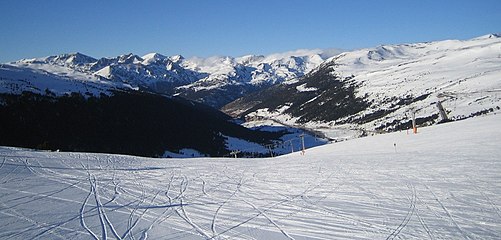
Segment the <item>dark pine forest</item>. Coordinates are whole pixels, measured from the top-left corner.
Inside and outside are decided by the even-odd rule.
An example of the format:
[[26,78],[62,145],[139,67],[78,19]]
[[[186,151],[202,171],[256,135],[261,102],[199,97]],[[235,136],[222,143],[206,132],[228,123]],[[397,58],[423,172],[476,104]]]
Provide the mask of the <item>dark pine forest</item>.
[[210,156],[222,156],[229,153],[225,148],[224,135],[261,143],[268,143],[279,137],[280,133],[259,132],[250,130],[233,123],[230,117],[210,107],[180,98],[171,98],[144,92],[118,92],[110,96],[106,95],[87,97],[77,93],[56,97],[52,95],[43,95],[27,92],[20,95],[0,94],[0,145],[23,147],[52,150],[114,153],[153,157],[161,156],[166,150],[176,152],[184,148],[191,148]]

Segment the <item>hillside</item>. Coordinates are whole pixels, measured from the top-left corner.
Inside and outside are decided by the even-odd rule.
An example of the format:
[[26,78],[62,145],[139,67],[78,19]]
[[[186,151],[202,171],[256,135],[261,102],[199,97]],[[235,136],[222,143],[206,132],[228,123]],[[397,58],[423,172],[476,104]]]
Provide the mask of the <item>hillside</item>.
[[290,125],[301,125],[323,131],[335,138],[350,132],[351,137],[365,134],[372,131],[391,131],[410,128],[412,116],[415,112],[418,124],[422,126],[434,124],[446,120],[440,117],[437,103],[441,103],[449,120],[462,119],[491,112],[499,112],[501,105],[501,39],[499,35],[492,34],[464,41],[452,40],[423,43],[381,46],[374,48],[346,52],[327,60],[314,70],[304,76],[243,97],[223,107],[223,111],[235,117],[244,117],[248,119],[274,119]]
[[48,95],[26,92],[19,94],[0,94],[0,141],[0,145],[13,146],[52,150],[116,153],[155,157],[164,156],[227,156],[231,150],[229,146],[234,138],[257,146],[279,142],[282,135],[287,132],[266,132],[250,130],[233,123],[230,117],[210,107],[180,98],[169,98],[155,94],[137,91],[115,92],[109,95],[91,96],[74,93],[62,96]]
[[210,158],[190,159],[156,159],[106,154],[48,152],[4,147],[0,147],[0,211],[2,222],[0,229],[1,239],[204,239],[479,239],[501,239],[501,183],[499,179],[501,146],[501,115],[490,115],[424,128],[417,135],[400,132],[356,139],[307,150],[305,154],[296,153],[275,158],[257,159]]

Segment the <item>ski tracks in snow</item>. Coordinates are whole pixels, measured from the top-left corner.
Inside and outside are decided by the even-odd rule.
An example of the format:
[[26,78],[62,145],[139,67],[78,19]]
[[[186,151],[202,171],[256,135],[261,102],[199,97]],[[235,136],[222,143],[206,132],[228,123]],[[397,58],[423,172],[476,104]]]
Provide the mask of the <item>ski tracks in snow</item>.
[[[236,188],[230,196],[225,200],[219,206],[216,210],[213,217],[211,225],[212,234],[212,238],[213,238],[218,235],[216,229],[216,221],[219,213],[225,204],[226,204],[237,194],[240,189],[240,188],[242,185],[242,181],[243,177],[242,176],[237,184]],[[204,193],[205,191],[205,186],[203,189]],[[203,185],[205,185],[204,183]]]
[[391,239],[395,239],[399,234],[407,225],[414,214],[416,210],[416,201],[417,197],[416,190],[414,186],[415,185],[412,185],[408,187],[411,189],[412,193],[410,201],[410,206],[408,211],[406,215],[402,221],[396,229],[386,238],[387,240]]
[[[86,204],[87,206],[88,201],[92,195],[93,191],[93,187],[91,182],[89,189],[90,187],[88,194],[84,200],[83,199],[82,205],[80,209],[80,223],[83,228],[88,232],[91,237],[97,240],[100,238],[87,226],[87,225],[85,221],[85,215],[84,217],[85,210]],[[91,178],[89,175],[89,183]]]
[[3,157],[3,160],[1,164],[0,165],[0,169],[3,167],[6,161],[6,157]]
[[281,227],[272,219],[262,210],[252,203],[243,198],[239,198],[243,201],[249,205],[254,209],[260,214],[264,217],[272,224],[286,237],[291,240],[295,239],[292,237]]
[[[208,166],[200,161],[146,160],[124,156],[56,153],[60,158],[44,153],[41,158],[26,156],[0,157],[0,189],[7,191],[0,195],[4,201],[0,213],[11,222],[24,222],[26,231],[16,232],[3,231],[0,237],[43,239],[48,238],[66,238],[68,233],[76,239],[189,239],[194,238],[217,239],[256,239],[273,238],[292,239],[297,238],[340,239],[352,236],[362,239],[384,238],[389,239],[439,239],[460,238],[469,239],[485,236],[496,239],[499,229],[495,222],[501,219],[501,211],[497,204],[498,198],[494,183],[489,181],[495,177],[479,179],[480,183],[455,182],[457,175],[446,179],[439,177],[442,172],[425,172],[410,168],[395,160],[391,163],[384,162],[385,158],[367,168],[361,165],[359,159],[349,159],[346,163],[330,159],[295,161],[282,161],[274,159],[258,160],[215,160]],[[38,209],[33,204],[59,204],[65,209],[61,218],[44,220],[18,209]],[[27,176],[28,180],[22,188],[14,189],[15,184],[24,184],[20,176]],[[284,169],[268,171],[271,163]],[[483,211],[463,214],[462,210],[474,211],[479,209]],[[43,188],[29,188],[30,184],[39,185]],[[479,199],[471,207],[465,204]],[[166,171],[170,165],[174,166],[175,170]],[[478,219],[487,223],[474,223]],[[150,165],[160,165],[156,169]]]
[[487,201],[499,218],[501,221],[501,212],[498,206],[493,202],[491,198],[486,195],[484,191],[470,178],[468,178],[468,179],[472,186],[476,189],[478,193],[480,193],[485,200],[487,200]]
[[429,186],[425,184],[426,189],[433,195],[434,199],[439,205],[443,210],[444,212],[448,217],[453,224],[465,239],[471,239],[471,238],[460,226],[452,215],[448,209],[439,198],[435,193]]

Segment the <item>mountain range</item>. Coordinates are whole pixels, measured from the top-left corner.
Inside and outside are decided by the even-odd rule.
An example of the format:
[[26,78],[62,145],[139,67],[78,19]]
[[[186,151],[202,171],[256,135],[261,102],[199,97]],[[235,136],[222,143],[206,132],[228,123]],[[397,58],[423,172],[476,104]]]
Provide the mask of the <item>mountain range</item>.
[[[188,99],[184,106],[197,106],[188,110],[200,114],[200,103],[216,108],[233,117],[256,123],[247,126],[259,125],[262,120],[271,120],[287,126],[293,126],[322,133],[326,137],[337,141],[376,133],[410,129],[413,117],[418,126],[437,124],[441,122],[459,120],[501,110],[501,38],[499,34],[490,34],[469,40],[450,40],[409,44],[385,45],[352,51],[328,50],[302,50],[265,56],[251,55],[240,57],[185,58],[179,55],[169,57],[156,53],[139,56],[132,54],[97,59],[80,53],[64,54],[42,58],[26,59],[0,65],[0,94],[5,96],[2,101],[3,106],[12,99],[11,95],[22,95],[27,92],[51,98],[46,101],[76,94],[88,99],[104,99],[131,94],[142,93],[159,95],[167,99]],[[238,136],[247,136],[246,141],[255,141],[265,143],[276,141],[279,136],[262,134],[241,133],[231,136],[223,134],[220,127],[206,132],[204,139],[219,139],[223,135],[232,140]],[[217,126],[225,126],[231,119],[214,114],[220,121]],[[196,134],[193,126],[183,126],[195,138]],[[175,113],[162,110],[162,116],[178,117]],[[162,150],[179,152],[183,146],[176,146]],[[166,105],[155,99],[154,103],[157,107]],[[152,156],[159,156],[162,151],[156,149]],[[223,153],[224,146],[217,146],[218,153]],[[155,106],[135,106],[139,108],[155,108]],[[154,111],[150,111],[148,117],[155,117]],[[146,124],[143,118],[136,124]],[[28,100],[38,99],[44,97],[32,97]],[[127,98],[126,104],[134,102]],[[230,145],[221,140],[221,144]]]
[[[3,88],[10,84],[17,88],[4,89],[3,92],[22,91],[28,89],[43,92],[47,89],[53,92],[61,92],[76,91],[89,94],[96,94],[91,89],[99,88],[99,92],[106,92],[109,88],[142,89],[162,94],[180,96],[218,108],[248,93],[259,90],[271,85],[291,80],[302,76],[316,67],[326,59],[341,52],[333,49],[331,50],[302,50],[265,56],[259,55],[250,55],[237,58],[229,57],[192,58],[187,59],[180,55],[167,57],[157,53],[152,53],[141,57],[133,54],[128,54],[110,58],[96,59],[80,53],[64,54],[42,58],[26,59],[1,65],[0,70],[4,78]],[[49,80],[44,79],[40,82],[35,79],[30,79],[34,71],[58,80],[52,85],[60,85],[65,79],[70,81],[73,86],[64,88],[48,85]],[[21,78],[29,83],[19,83],[16,78]],[[19,76],[23,74],[28,76]]]

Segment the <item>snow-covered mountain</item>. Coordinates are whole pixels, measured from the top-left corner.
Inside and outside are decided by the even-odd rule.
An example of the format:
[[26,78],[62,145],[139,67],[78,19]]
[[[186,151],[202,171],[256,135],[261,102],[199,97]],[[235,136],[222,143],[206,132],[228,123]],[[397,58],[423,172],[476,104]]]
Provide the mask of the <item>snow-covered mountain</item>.
[[0,64],[0,93],[15,94],[20,94],[25,91],[40,94],[53,94],[58,96],[71,93],[79,93],[91,96],[98,96],[102,93],[110,95],[112,91],[132,90],[137,89],[126,83],[122,82],[114,82],[103,79],[95,75],[91,75],[81,71],[68,68],[63,64],[70,64],[76,69],[85,67],[82,63],[75,64],[71,63],[72,58],[68,58],[68,63],[60,58],[51,58],[46,61],[53,61],[53,64],[41,63],[34,63],[39,60],[34,60],[33,63],[26,63],[18,62],[15,64]]
[[[0,66],[2,71],[0,89],[4,92],[12,91],[9,86],[15,84],[17,73],[32,75],[34,71],[47,75],[51,75],[51,79],[77,79],[74,92],[81,92],[82,85],[88,84],[89,80],[95,82],[99,81],[124,87],[147,89],[161,94],[178,95],[216,107],[219,107],[245,94],[273,84],[291,80],[300,77],[316,67],[326,59],[340,52],[336,50],[299,50],[296,51],[266,56],[257,56],[251,55],[237,58],[227,57],[194,58],[186,59],[179,55],[167,57],[157,53],[152,53],[141,57],[133,54],[128,54],[110,58],[95,59],[80,53],[65,54],[35,59],[26,59]],[[28,79],[31,85],[16,86],[20,91],[47,88],[54,92],[68,92],[66,88],[51,87],[46,84],[47,80],[42,80],[37,77],[22,77]]]
[[336,138],[344,134],[342,130],[356,129],[355,135],[375,131],[388,131],[409,128],[411,116],[415,113],[418,124],[423,125],[436,123],[443,120],[436,105],[440,102],[448,118],[453,120],[501,110],[501,35],[491,34],[465,41],[452,40],[412,44],[390,45],[342,53],[329,59],[304,77],[282,83],[259,92],[251,94],[225,106],[223,110],[233,115],[254,119],[270,118],[290,124],[302,124],[307,127],[318,128]]
[[[0,65],[0,111],[3,115],[1,129],[2,143],[6,145],[36,148],[123,153],[148,156],[177,156],[181,153],[188,156],[207,155],[215,156],[227,154],[238,147],[238,152],[266,155],[290,151],[292,140],[293,131],[285,128],[281,132],[269,133],[248,130],[230,121],[229,117],[214,110],[205,109],[191,100],[184,102],[176,94],[216,106],[229,102],[248,92],[273,83],[286,81],[299,76],[319,65],[324,58],[332,55],[330,51],[305,50],[268,56],[248,56],[239,58],[223,57],[185,59],[181,56],[168,57],[155,53],[140,56],[128,54],[112,58],[97,59],[78,53],[24,60]],[[281,150],[274,149],[272,153],[269,146],[284,141],[290,143]],[[142,91],[161,93],[158,99]],[[73,132],[68,139],[60,133]],[[310,146],[324,144],[315,140]],[[173,142],[171,136],[176,136],[177,141]],[[21,130],[23,137],[18,137]],[[293,144],[299,143],[297,138]]]
[[501,114],[487,116],[425,128],[415,135],[398,132],[331,144],[308,150],[301,156],[299,152],[274,158],[260,159],[207,158],[191,159],[156,159],[119,155],[71,152],[52,152],[0,147],[0,239],[274,239],[355,239],[359,240],[380,239],[501,239],[501,162],[498,158],[501,154]]
[[167,57],[156,53],[140,56],[129,54],[111,58],[96,59],[77,53],[34,59],[28,59],[0,65],[0,93],[19,93],[26,91],[59,95],[70,92],[78,92],[88,95],[97,95],[118,90],[144,89],[168,95],[177,95],[218,108],[227,103],[224,109],[227,113],[240,117],[273,119],[289,125],[300,124],[306,127],[319,128],[337,139],[347,131],[353,131],[350,136],[365,134],[371,131],[390,131],[409,127],[411,115],[415,113],[418,124],[432,124],[442,120],[437,102],[451,120],[460,119],[500,109],[501,73],[501,35],[491,34],[464,41],[452,40],[412,44],[388,45],[341,53],[335,50],[302,50],[266,56],[192,58],[186,59],[179,55]]

